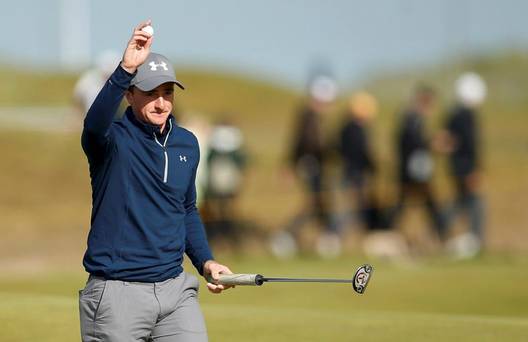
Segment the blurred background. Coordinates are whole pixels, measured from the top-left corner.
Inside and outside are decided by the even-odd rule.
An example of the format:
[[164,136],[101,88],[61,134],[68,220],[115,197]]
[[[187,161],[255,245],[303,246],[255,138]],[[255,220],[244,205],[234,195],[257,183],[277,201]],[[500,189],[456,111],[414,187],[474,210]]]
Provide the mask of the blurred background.
[[3,2],[1,16],[5,32],[0,47],[0,189],[0,316],[2,341],[78,341],[77,292],[87,279],[81,264],[89,228],[91,196],[87,162],[79,143],[84,114],[108,75],[115,69],[135,25],[149,17],[155,30],[153,50],[170,58],[187,90],[176,93],[177,119],[199,137],[202,159],[198,183],[199,205],[216,257],[237,272],[277,276],[350,277],[358,265],[368,260],[377,269],[370,288],[362,298],[339,286],[268,285],[258,289],[239,288],[221,296],[200,293],[212,341],[243,341],[250,333],[254,341],[303,339],[308,341],[395,340],[499,340],[499,336],[521,341],[528,336],[528,153],[528,27],[525,23],[528,3],[520,0],[372,1],[224,1],[220,2],[63,0],[45,1],[23,0]]

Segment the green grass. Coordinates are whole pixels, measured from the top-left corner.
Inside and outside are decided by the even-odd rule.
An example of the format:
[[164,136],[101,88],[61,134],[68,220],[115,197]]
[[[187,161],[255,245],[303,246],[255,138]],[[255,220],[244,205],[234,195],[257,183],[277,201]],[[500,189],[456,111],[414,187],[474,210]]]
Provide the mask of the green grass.
[[[349,285],[327,284],[265,284],[261,287],[238,287],[220,295],[211,295],[202,283],[200,299],[207,322],[211,341],[355,341],[359,339],[367,341],[501,341],[523,341],[528,335],[528,284],[527,259],[484,257],[473,261],[456,263],[446,260],[432,260],[412,265],[397,265],[374,262],[376,269],[367,292],[362,296],[355,294]],[[0,340],[5,341],[78,341],[79,330],[77,300],[77,290],[83,286],[84,276],[79,270],[67,273],[50,271],[31,275],[22,275],[0,278]],[[281,261],[257,257],[226,257],[225,262],[238,272],[257,272],[271,276],[325,276],[350,278],[356,265],[360,262],[357,258],[344,258],[334,261],[324,261],[311,258]]]

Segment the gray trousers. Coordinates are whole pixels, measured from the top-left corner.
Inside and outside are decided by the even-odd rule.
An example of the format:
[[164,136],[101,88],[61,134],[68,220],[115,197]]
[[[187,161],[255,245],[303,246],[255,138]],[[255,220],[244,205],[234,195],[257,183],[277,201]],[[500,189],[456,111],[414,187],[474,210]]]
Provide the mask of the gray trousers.
[[150,283],[130,282],[114,280],[106,280],[100,277],[90,276],[83,290],[79,291],[79,304],[82,342],[88,342],[102,341],[108,342],[143,341],[168,342],[207,342],[207,336],[205,322],[198,303],[197,296],[199,284],[198,279],[194,276],[183,272],[177,277],[161,282]]

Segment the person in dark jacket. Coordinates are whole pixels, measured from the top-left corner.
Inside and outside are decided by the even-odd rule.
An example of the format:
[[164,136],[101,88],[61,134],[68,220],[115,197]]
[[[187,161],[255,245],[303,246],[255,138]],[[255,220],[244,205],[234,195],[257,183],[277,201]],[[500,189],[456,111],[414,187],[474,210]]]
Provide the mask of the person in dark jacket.
[[435,98],[434,90],[426,85],[419,85],[416,89],[410,106],[402,115],[402,120],[397,135],[397,145],[399,188],[399,192],[396,205],[389,214],[389,222],[392,227],[404,209],[404,205],[408,198],[414,198],[424,203],[432,225],[436,233],[441,239],[445,239],[445,221],[434,195],[431,182],[433,173],[433,162],[429,140],[425,132],[425,119],[432,110]]
[[335,99],[337,92],[336,82],[331,77],[322,74],[314,77],[308,85],[308,96],[299,108],[292,134],[291,148],[289,152],[288,161],[290,167],[287,174],[289,178],[293,172],[304,185],[306,203],[302,210],[294,216],[279,233],[274,235],[271,242],[272,253],[280,257],[289,256],[297,252],[297,243],[300,239],[302,228],[311,220],[315,219],[324,232],[318,238],[316,248],[317,252],[323,257],[333,257],[341,252],[341,244],[336,225],[329,212],[328,197],[324,187],[325,169],[325,162],[328,150],[323,131],[323,117]]
[[367,229],[377,224],[379,222],[374,222],[372,213],[375,208],[370,208],[373,203],[372,178],[375,168],[369,141],[368,130],[368,126],[376,114],[377,110],[377,101],[373,96],[365,92],[359,92],[352,95],[350,99],[348,108],[345,114],[345,121],[340,133],[339,150],[344,167],[343,172],[345,185],[349,192],[349,198],[355,209],[351,216],[358,222]]
[[[129,41],[120,64],[105,84],[87,113],[82,134],[82,146],[89,163],[92,191],[92,213],[88,244],[83,263],[90,276],[79,298],[82,341],[207,341],[207,335],[204,320],[197,301],[198,281],[193,275],[183,272],[182,261],[185,252],[199,273],[211,281],[206,285],[211,292],[218,293],[228,287],[214,284],[221,273],[232,273],[227,267],[214,261],[196,205],[195,177],[199,159],[198,142],[192,133],[178,126],[172,115],[175,84],[183,90],[183,85],[176,79],[171,64],[164,56],[150,52],[153,36],[141,29],[151,24],[149,20],[136,27]],[[130,105],[121,119],[113,119],[124,95]]]
[[470,257],[479,252],[483,241],[484,207],[479,191],[481,162],[479,129],[477,120],[478,110],[486,95],[486,86],[480,75],[473,73],[465,73],[459,77],[455,83],[455,93],[457,102],[448,115],[445,129],[440,135],[442,150],[449,155],[451,173],[456,193],[456,197],[453,204],[448,211],[447,218],[449,224],[459,213],[467,214],[469,225],[469,231],[449,241],[448,247],[456,255],[462,257]]

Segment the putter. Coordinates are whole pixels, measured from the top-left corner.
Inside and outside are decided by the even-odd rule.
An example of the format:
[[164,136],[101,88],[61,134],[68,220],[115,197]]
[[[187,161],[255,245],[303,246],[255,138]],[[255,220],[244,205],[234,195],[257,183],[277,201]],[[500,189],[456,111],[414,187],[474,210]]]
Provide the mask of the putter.
[[318,278],[287,278],[265,277],[259,274],[221,274],[218,280],[214,281],[209,275],[208,280],[212,284],[231,285],[229,286],[241,285],[260,286],[267,282],[287,282],[310,283],[351,283],[354,290],[359,294],[363,294],[365,291],[373,272],[373,266],[366,264],[359,267],[355,273],[352,279],[340,279]]

